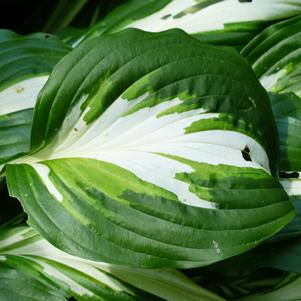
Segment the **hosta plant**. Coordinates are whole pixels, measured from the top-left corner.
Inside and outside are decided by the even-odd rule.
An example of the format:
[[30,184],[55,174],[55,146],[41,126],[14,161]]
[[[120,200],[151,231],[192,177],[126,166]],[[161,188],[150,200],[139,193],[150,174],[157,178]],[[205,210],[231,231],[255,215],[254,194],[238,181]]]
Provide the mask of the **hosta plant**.
[[[301,172],[300,25],[301,4],[299,0],[208,1],[204,0],[125,1],[102,18],[99,12],[103,7],[86,1],[70,2],[64,0],[57,4],[56,9],[45,23],[44,29],[56,28],[62,31],[54,34],[36,33],[22,36],[8,30],[0,30],[0,301],[116,300],[225,301],[295,301],[300,299]],[[85,29],[65,28],[87,17],[95,9]]]
[[280,183],[272,175],[275,171],[277,156],[277,135],[267,95],[244,60],[235,51],[204,45],[177,29],[156,34],[133,30],[128,30],[121,33],[88,41],[67,55],[57,64],[40,94],[34,110],[30,155],[12,162],[6,166],[6,178],[10,194],[18,198],[29,216],[29,224],[56,246],[75,255],[90,259],[142,267],[191,267],[205,265],[243,252],[255,246],[282,228],[295,214]]

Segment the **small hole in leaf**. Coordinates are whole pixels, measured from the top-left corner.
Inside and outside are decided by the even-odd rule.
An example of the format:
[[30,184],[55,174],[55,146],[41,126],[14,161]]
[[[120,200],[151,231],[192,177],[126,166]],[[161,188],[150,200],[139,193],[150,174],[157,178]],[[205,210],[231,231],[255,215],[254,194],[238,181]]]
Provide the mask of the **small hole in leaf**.
[[252,161],[252,160],[250,156],[250,150],[247,145],[241,152],[243,157],[246,161]]
[[299,178],[299,173],[297,172],[279,172],[280,179],[281,178],[295,178],[295,179]]
[[51,37],[51,35],[47,34],[45,34],[45,37],[46,39]]

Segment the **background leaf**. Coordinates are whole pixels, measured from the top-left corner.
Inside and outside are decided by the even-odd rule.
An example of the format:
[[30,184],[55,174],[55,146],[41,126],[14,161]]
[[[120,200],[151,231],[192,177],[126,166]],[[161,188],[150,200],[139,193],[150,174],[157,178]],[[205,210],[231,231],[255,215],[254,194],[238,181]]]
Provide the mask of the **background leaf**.
[[180,28],[204,42],[214,44],[234,46],[240,48],[264,28],[269,25],[274,21],[297,15],[301,12],[301,5],[299,1],[269,0],[238,1],[234,0],[227,1],[217,0],[194,1],[172,0],[149,0],[145,1],[131,0],[118,7],[98,23],[87,31],[79,41],[86,38],[98,36],[102,34],[116,32],[126,28],[136,28],[148,31],[156,32],[166,30],[173,28]]
[[298,96],[300,96],[300,70],[301,66],[300,62],[301,52],[301,31],[300,27],[301,21],[301,16],[297,16],[297,17],[278,23],[269,27],[253,39],[242,51],[242,55],[246,57],[252,66],[254,71],[264,87],[270,92],[279,93],[287,93],[292,92]]
[[[76,300],[123,300],[127,301],[134,300],[161,300],[180,301],[184,300],[191,301],[205,301],[209,299],[213,301],[224,301],[220,297],[200,287],[176,270],[169,269],[151,270],[136,269],[85,260],[72,256],[57,249],[50,244],[28,226],[10,226],[0,228],[0,272],[3,268],[3,279],[11,273],[21,277],[20,281],[16,279],[22,288],[31,278],[36,287],[48,286],[44,293],[46,296],[50,288],[55,287],[58,295],[76,297]],[[31,288],[29,284],[27,290],[30,294],[35,294],[35,287]],[[13,293],[11,288],[7,286],[6,291]],[[12,269],[10,273],[7,268]]]
[[47,34],[38,33],[25,36],[20,36],[8,30],[0,30],[0,57],[1,61],[0,68],[0,165],[8,161],[29,151],[30,143],[30,134],[32,119],[32,109],[34,106],[39,92],[46,81],[50,72],[56,63],[68,52],[69,48],[66,46],[55,37]]

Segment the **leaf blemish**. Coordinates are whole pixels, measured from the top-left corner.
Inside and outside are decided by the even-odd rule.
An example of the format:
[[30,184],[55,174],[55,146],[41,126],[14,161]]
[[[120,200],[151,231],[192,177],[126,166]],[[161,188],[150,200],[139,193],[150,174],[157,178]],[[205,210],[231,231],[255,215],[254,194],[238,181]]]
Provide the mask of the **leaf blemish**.
[[24,88],[20,86],[15,88],[16,93],[22,93],[24,90]]

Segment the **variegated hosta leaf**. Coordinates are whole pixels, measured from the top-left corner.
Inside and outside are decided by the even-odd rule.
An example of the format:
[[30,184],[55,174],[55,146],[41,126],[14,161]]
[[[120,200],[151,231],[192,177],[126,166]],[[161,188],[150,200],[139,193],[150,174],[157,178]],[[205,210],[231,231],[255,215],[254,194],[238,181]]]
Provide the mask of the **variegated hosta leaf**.
[[260,80],[262,84],[268,91],[278,93],[292,92],[301,97],[301,16],[300,16],[278,23],[269,27],[253,39],[242,51],[242,55],[246,57],[251,64],[257,76]]
[[245,45],[258,31],[274,21],[297,15],[301,13],[301,4],[299,0],[288,1],[286,0],[255,0],[251,1],[235,0],[148,0],[142,1],[138,0],[132,0],[114,10],[114,11],[87,32],[75,45],[83,39],[98,36],[102,34],[115,32],[128,27],[154,32],[175,28],[180,28],[202,40],[210,43],[232,45]]
[[144,267],[172,266],[184,268],[205,265],[243,252],[255,246],[287,224],[295,213],[277,179],[270,176],[270,169],[276,165],[278,149],[276,131],[267,95],[244,60],[235,51],[207,46],[179,30],[175,30],[154,34],[131,29],[114,35],[90,40],[71,52],[56,66],[41,93],[35,109],[32,136],[32,147],[36,152],[7,166],[7,178],[10,194],[19,198],[30,218],[30,224],[54,245],[72,254],[90,259]]
[[[86,300],[99,300],[120,301],[124,300],[128,301],[133,300],[157,300],[184,301],[223,301],[223,299],[212,293],[200,287],[186,277],[181,273],[175,270],[168,269],[158,270],[147,269],[147,270],[131,268],[90,261],[75,257],[61,251],[50,244],[33,230],[27,226],[21,226],[10,228],[2,228],[0,231],[0,280],[1,278],[1,268],[5,268],[9,267],[16,270],[20,274],[26,274],[27,278],[31,278],[36,282],[43,282],[52,288],[55,287],[58,292],[63,292],[62,295],[75,297],[77,301]],[[13,293],[10,288],[9,292]]]
[[0,164],[10,160],[19,154],[27,152],[30,146],[30,131],[32,119],[32,108],[34,107],[38,93],[46,81],[50,72],[56,63],[68,52],[69,48],[62,43],[56,37],[45,34],[39,33],[26,36],[20,36],[8,30],[0,30],[0,131]]

